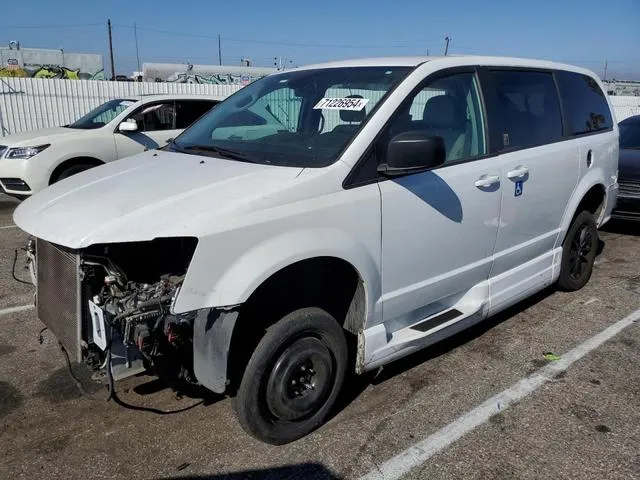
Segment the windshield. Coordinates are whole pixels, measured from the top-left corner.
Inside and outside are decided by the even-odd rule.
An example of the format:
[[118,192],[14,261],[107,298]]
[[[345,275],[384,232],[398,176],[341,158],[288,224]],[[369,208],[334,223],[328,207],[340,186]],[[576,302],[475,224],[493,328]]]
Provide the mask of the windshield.
[[94,109],[87,114],[68,126],[68,128],[85,129],[94,129],[102,127],[108,123],[130,106],[136,103],[136,100],[124,99],[116,99],[107,102]]
[[620,134],[620,148],[627,149],[640,149],[640,121],[635,123],[626,123],[620,124],[619,128]]
[[247,86],[202,117],[178,137],[170,148],[190,153],[221,156],[249,162],[298,167],[322,167],[333,163],[385,95],[409,73],[410,67],[350,67],[295,71],[268,76]]

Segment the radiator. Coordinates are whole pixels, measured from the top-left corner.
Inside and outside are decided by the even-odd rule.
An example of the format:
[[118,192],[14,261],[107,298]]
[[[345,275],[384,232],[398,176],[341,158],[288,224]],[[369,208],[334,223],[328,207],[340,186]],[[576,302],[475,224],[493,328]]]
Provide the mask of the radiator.
[[37,310],[38,317],[57,338],[67,351],[71,360],[82,361],[81,343],[82,339],[82,285],[79,255],[73,251],[37,238],[36,245]]

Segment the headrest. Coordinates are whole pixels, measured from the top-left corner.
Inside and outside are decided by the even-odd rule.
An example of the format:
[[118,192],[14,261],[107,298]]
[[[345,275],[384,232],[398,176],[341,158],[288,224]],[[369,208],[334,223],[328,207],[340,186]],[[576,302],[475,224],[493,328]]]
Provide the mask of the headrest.
[[[340,120],[344,122],[348,122],[361,123],[365,118],[366,114],[366,110],[363,106],[363,109],[359,111],[349,110],[339,110]],[[360,95],[350,95],[345,98],[364,98]]]
[[423,112],[423,120],[429,127],[442,128],[454,128],[459,127],[464,124],[464,120],[466,113],[464,108],[459,105],[455,98],[450,95],[440,95],[429,98],[426,103]]

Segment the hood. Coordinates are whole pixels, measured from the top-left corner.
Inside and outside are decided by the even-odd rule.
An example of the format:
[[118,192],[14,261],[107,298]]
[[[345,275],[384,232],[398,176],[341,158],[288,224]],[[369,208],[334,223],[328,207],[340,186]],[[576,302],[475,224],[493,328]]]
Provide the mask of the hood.
[[19,133],[0,138],[0,144],[11,147],[18,146],[32,146],[50,143],[63,137],[74,136],[85,132],[88,130],[75,129],[60,127],[54,127],[52,128],[42,129]]
[[619,181],[633,181],[640,182],[640,150],[636,149],[621,149],[619,156]]
[[281,201],[287,186],[292,186],[302,169],[264,165],[172,152],[150,151],[88,170],[53,185],[23,201],[14,212],[14,221],[21,229],[34,236],[71,248],[82,248],[92,244],[151,240],[157,237],[186,236],[200,237],[215,228],[217,220],[234,217],[255,211]]

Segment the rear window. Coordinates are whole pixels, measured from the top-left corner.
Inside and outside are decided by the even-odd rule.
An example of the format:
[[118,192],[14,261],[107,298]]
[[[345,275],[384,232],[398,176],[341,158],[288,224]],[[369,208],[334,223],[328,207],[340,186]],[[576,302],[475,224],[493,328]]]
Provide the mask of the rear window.
[[550,73],[529,71],[505,71],[490,71],[491,81],[495,90],[495,100],[490,117],[490,129],[496,137],[494,141],[500,150],[504,150],[539,145],[559,140],[562,136],[563,130],[561,110],[553,77]]
[[582,74],[562,71],[556,73],[566,117],[568,121],[569,135],[578,135],[610,129],[613,125],[612,118],[606,98],[596,81],[592,78]]

